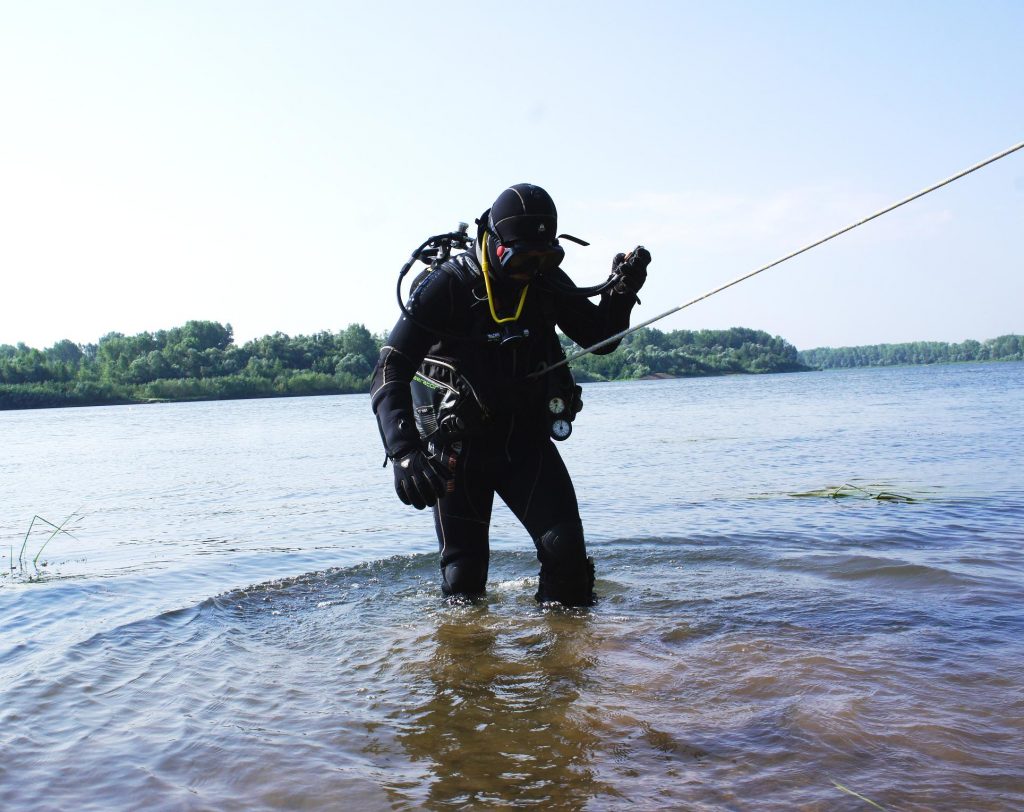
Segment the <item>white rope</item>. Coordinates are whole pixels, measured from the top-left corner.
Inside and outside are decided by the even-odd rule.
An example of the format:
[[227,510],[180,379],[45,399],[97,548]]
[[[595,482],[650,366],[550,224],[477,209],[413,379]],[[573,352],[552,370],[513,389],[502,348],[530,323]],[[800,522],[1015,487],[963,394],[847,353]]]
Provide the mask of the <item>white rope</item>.
[[983,167],[1024,148],[1024,141],[893,204],[788,254],[772,262],[729,281],[699,296],[627,329],[589,347],[580,350],[530,377],[546,373],[578,358],[617,341],[634,332],[778,265],[849,231],[957,180]]

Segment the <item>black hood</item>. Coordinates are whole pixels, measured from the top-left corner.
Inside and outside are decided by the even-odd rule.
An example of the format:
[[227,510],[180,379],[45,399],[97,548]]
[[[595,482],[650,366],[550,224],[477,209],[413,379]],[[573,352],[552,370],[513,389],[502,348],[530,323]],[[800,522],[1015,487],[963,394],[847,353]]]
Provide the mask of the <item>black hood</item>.
[[530,243],[552,243],[557,237],[557,211],[551,196],[541,187],[523,182],[510,187],[501,193],[490,208],[486,223],[487,229],[502,242],[507,244],[519,241]]

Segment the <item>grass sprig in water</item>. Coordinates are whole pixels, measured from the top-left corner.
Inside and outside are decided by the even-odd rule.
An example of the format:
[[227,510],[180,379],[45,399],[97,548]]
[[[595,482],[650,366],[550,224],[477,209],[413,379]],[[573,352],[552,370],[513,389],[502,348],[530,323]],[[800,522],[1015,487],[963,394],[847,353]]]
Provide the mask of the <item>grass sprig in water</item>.
[[37,524],[49,526],[52,530],[37,551],[31,561],[32,568],[38,573],[40,557],[47,546],[56,536],[63,534],[77,540],[73,533],[67,528],[70,522],[81,515],[76,511],[65,518],[60,524],[56,524],[37,514],[33,516],[27,530],[15,565],[12,545],[11,550],[10,572],[16,570],[23,574],[27,570],[26,553],[31,535]]
[[844,786],[833,779],[829,779],[835,787],[841,791],[851,796],[859,799],[870,805],[871,807],[887,812],[884,807],[872,800]]
[[888,502],[913,503],[920,500],[914,497],[883,490],[873,490],[848,483],[842,485],[813,491],[789,494],[794,497],[820,497],[836,499],[847,498],[857,498]]

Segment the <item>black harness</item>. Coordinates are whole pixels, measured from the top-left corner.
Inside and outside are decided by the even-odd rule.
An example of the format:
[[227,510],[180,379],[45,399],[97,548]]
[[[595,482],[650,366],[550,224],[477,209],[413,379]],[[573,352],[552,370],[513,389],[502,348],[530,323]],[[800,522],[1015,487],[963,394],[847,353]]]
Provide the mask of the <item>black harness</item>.
[[467,436],[480,433],[504,413],[513,412],[537,420],[554,439],[567,439],[576,413],[582,408],[581,393],[567,365],[539,378],[526,377],[564,359],[565,355],[555,332],[557,314],[554,296],[542,286],[529,292],[522,320],[497,325],[491,317],[484,285],[483,271],[470,250],[445,260],[436,269],[427,271],[415,279],[409,308],[414,319],[417,295],[434,274],[446,274],[471,303],[469,329],[461,334],[439,331],[433,325],[414,323],[439,335],[439,340],[424,359],[412,382],[413,409],[421,439],[444,447]]

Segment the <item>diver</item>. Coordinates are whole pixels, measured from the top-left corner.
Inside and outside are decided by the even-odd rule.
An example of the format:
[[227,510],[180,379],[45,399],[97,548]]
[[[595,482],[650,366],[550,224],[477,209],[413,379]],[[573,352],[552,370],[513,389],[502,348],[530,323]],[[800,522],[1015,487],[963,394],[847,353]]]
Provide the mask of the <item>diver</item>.
[[[557,234],[557,210],[546,190],[525,182],[506,189],[478,219],[475,239],[460,231],[425,242],[402,271],[403,276],[417,258],[432,265],[416,280],[400,317],[383,347],[372,378],[371,399],[400,500],[419,509],[432,506],[440,553],[442,594],[474,599],[485,592],[489,559],[489,526],[494,494],[498,495],[531,534],[541,566],[536,600],[581,607],[594,604],[594,564],[587,554],[574,486],[553,440],[567,438],[583,400],[567,365],[546,371],[565,357],[555,327],[581,346],[591,346],[628,328],[630,314],[646,276],[651,254],[642,246],[613,258],[611,277],[600,286],[579,289],[560,267],[565,254],[559,238],[586,245],[581,239]],[[615,350],[615,341],[597,352],[604,354]],[[452,245],[467,249],[452,256]]]

